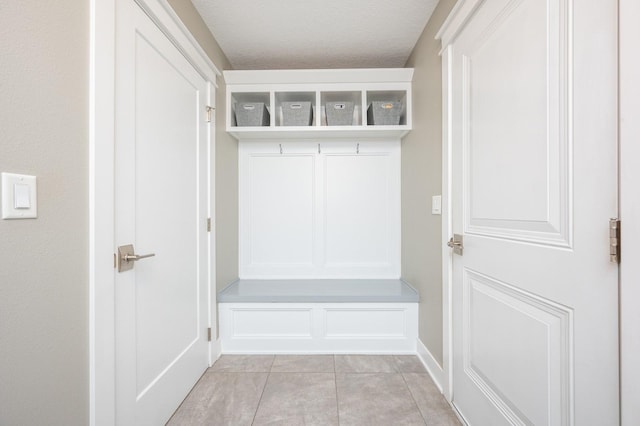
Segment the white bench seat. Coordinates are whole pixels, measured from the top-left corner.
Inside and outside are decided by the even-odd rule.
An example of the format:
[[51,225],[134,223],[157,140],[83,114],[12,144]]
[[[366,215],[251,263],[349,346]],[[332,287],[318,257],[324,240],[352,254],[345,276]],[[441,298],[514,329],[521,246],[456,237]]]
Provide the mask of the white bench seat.
[[416,353],[418,322],[418,293],[405,281],[372,279],[363,280],[341,279],[304,280],[237,280],[218,294],[221,353]]
[[402,279],[281,279],[279,280],[237,280],[219,293],[218,298],[218,303],[291,303],[295,302],[314,303],[341,303],[354,302],[358,303],[373,302],[394,303],[419,302],[418,292]]

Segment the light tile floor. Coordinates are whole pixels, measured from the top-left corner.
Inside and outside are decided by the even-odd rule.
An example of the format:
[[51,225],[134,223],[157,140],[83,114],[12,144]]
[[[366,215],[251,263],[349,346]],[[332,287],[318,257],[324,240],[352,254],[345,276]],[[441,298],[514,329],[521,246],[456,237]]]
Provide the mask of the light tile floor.
[[323,425],[460,425],[453,411],[432,381],[417,357],[408,355],[223,355],[202,377],[167,424],[171,426],[184,425]]

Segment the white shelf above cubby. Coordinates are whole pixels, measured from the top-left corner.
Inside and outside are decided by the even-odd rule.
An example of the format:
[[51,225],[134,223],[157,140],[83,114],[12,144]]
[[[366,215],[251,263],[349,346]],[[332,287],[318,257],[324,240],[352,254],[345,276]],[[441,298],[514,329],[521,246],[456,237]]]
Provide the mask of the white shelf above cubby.
[[[408,68],[395,69],[300,70],[223,71],[227,87],[227,103],[226,130],[237,139],[261,140],[278,139],[350,139],[366,138],[370,140],[380,139],[401,138],[411,130],[411,83],[414,69]],[[259,126],[237,126],[235,115],[236,106],[243,102],[257,102],[264,103],[269,113],[269,125]],[[372,101],[399,102],[401,106],[400,120],[398,125],[377,125],[368,123],[367,108]],[[283,102],[310,102],[313,110],[312,124],[308,126],[283,126],[282,108]],[[353,116],[350,125],[330,125],[327,120],[326,108],[327,102],[345,103],[348,111],[349,103],[353,103]]]

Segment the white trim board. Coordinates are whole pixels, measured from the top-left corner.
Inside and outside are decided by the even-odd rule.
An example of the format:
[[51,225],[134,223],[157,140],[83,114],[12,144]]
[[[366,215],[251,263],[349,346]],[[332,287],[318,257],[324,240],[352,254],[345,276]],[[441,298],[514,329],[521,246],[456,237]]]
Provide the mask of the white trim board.
[[430,375],[434,383],[438,388],[441,393],[443,393],[443,387],[442,385],[444,376],[444,372],[442,368],[427,348],[418,337],[416,345],[417,347],[417,355],[420,360]]
[[638,143],[640,139],[640,125],[637,118],[640,114],[640,83],[637,78],[640,71],[640,60],[637,54],[637,41],[640,36],[640,29],[637,24],[640,17],[640,5],[637,0],[621,0],[619,4],[620,56],[619,92],[620,108],[619,158],[620,182],[619,192],[622,249],[620,271],[620,307],[621,397],[621,424],[626,425],[640,425],[640,390],[637,385],[640,379],[640,288],[637,284],[640,280],[640,270],[636,261],[640,256],[640,195],[636,189],[640,173],[637,166],[640,150]]
[[362,69],[330,69],[276,70],[234,70],[224,71],[224,78],[227,85],[279,84],[300,84],[307,85],[312,84],[341,83],[385,83],[412,82],[414,68],[381,68],[379,69],[367,69],[365,74]]
[[[452,209],[451,184],[452,179],[451,154],[452,145],[451,141],[452,127],[450,105],[451,88],[449,85],[450,77],[449,73],[451,69],[450,63],[451,57],[451,48],[447,47],[442,56],[443,69],[442,76],[442,99],[443,103],[442,124],[442,241],[447,241],[452,235],[452,222],[451,213]],[[452,253],[447,245],[442,244],[442,298],[443,320],[443,379],[442,383],[443,393],[448,402],[452,402],[453,395],[452,390],[453,372],[451,367],[453,350],[452,321]]]
[[[90,425],[115,425],[115,307],[113,254],[115,250],[114,243],[114,139],[115,119],[115,16],[116,0],[90,0],[90,36],[89,171],[89,377]],[[215,86],[216,76],[221,74],[180,20],[166,0],[135,0],[184,55],[205,79]],[[216,306],[214,298],[212,309]]]
[[222,344],[220,339],[217,339],[211,343],[211,354],[212,354],[210,362],[210,367],[219,359],[222,354]]
[[452,403],[450,399],[447,399],[443,389],[443,382],[445,378],[443,368],[440,366],[431,353],[418,337],[417,342],[417,355],[420,360],[431,377],[438,390],[442,393],[453,412],[463,425],[467,425],[468,424]]
[[[453,126],[450,100],[452,96],[452,89],[450,85],[451,55],[451,44],[482,2],[482,0],[459,0],[455,5],[434,38],[441,41],[441,49],[439,53],[442,58],[442,229],[442,241],[448,241],[452,234],[452,201],[451,196],[452,192],[451,155]],[[441,387],[446,400],[451,404],[453,397],[453,372],[451,366],[453,361],[452,310],[452,254],[447,245],[442,244],[442,296],[443,318],[443,361]]]
[[89,387],[90,425],[115,425],[115,362],[114,271],[112,258],[114,241],[114,165],[115,45],[115,0],[90,0],[90,89],[89,194],[89,323],[90,342],[89,355],[90,382]]

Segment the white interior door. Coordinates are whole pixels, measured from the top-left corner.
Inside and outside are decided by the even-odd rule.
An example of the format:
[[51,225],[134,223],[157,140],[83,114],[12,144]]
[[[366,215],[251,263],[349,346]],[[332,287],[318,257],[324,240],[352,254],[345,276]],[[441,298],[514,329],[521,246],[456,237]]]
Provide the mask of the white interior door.
[[116,319],[116,407],[117,425],[159,425],[165,423],[208,366],[207,319],[208,312],[207,193],[208,124],[205,119],[208,85],[181,53],[132,0],[117,1],[116,36],[115,242],[117,246],[133,244],[137,255],[156,253],[152,257],[133,262],[133,269],[117,273],[115,281]]
[[453,403],[470,425],[618,425],[618,265],[609,261],[608,220],[617,215],[616,148],[617,139],[616,34],[616,2],[593,0],[570,1],[496,0],[481,2],[454,40],[450,49],[452,172],[452,231],[463,236],[464,255],[453,254]]

